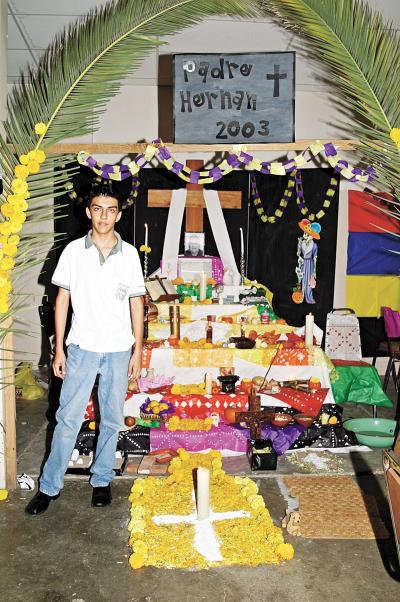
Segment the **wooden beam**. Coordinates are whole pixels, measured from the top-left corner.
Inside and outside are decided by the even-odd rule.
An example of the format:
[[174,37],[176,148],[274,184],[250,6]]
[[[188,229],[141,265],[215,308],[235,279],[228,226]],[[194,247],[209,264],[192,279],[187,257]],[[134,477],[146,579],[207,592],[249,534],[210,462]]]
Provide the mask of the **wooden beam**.
[[[53,145],[45,150],[47,154],[76,154],[83,149],[90,154],[134,154],[144,152],[149,143],[82,143],[62,143]],[[233,144],[174,144],[166,141],[165,144],[172,153],[196,153],[200,152],[217,153],[224,153],[231,152]],[[246,147],[249,152],[257,151],[261,152],[276,151],[303,151],[311,145],[315,143],[315,139],[306,139],[288,143],[252,144],[246,144]],[[355,150],[356,146],[360,144],[360,141],[351,139],[341,140],[327,140],[321,140],[322,143],[332,142],[338,150]],[[11,151],[13,151],[12,145],[8,145]]]
[[[172,190],[168,189],[152,189],[148,191],[148,207],[161,207],[165,208],[169,207],[172,195]],[[218,191],[218,196],[223,208],[234,209],[241,209],[242,194],[241,191]],[[205,209],[205,204],[202,190],[198,191],[188,190],[186,200],[186,207],[189,207]]]
[[[16,488],[17,468],[16,441],[16,405],[14,381],[14,366],[13,337],[12,333],[8,332],[4,339],[2,357],[3,355],[4,375],[4,380],[7,384],[3,391],[3,398],[4,408],[3,415],[4,419],[5,447],[6,485],[7,489],[12,490]],[[11,318],[5,322],[5,328],[10,328],[12,324]]]

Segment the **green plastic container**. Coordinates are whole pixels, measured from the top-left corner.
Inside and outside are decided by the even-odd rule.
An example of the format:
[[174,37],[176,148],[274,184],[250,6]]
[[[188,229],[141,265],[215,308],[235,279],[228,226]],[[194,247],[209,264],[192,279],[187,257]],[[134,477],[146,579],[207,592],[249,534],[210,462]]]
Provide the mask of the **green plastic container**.
[[375,418],[358,418],[348,420],[343,423],[344,429],[354,432],[359,443],[370,447],[381,448],[390,448],[393,446],[396,427],[396,422],[395,420]]

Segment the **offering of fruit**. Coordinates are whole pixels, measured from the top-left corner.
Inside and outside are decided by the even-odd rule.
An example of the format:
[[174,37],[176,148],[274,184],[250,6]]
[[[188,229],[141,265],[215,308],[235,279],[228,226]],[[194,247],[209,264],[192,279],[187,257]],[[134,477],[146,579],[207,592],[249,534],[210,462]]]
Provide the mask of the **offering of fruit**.
[[124,420],[126,426],[131,427],[135,426],[136,422],[136,421],[135,417],[130,416],[126,416]]
[[148,397],[140,407],[140,414],[141,418],[151,420],[153,416],[157,421],[164,420],[170,415],[174,412],[173,404],[165,400],[155,401],[157,400],[151,400]]

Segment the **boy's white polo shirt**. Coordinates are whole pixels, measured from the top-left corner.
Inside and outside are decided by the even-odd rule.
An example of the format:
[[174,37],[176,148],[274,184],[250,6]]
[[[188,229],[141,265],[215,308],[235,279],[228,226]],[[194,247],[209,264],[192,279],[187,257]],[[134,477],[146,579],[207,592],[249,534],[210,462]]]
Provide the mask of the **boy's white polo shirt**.
[[93,242],[90,234],[68,244],[61,255],[52,279],[52,283],[70,291],[73,312],[71,327],[66,341],[67,345],[71,343],[78,345],[84,350],[96,352],[116,352],[128,350],[134,342],[130,313],[129,297],[144,295],[146,291],[139,257],[136,248],[122,240],[116,232],[117,243],[106,260]]

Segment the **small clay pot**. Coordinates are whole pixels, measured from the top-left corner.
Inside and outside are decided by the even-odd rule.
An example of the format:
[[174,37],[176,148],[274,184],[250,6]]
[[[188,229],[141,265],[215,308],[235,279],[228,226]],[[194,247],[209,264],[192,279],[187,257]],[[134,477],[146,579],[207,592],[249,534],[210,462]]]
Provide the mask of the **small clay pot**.
[[313,417],[302,414],[295,414],[293,417],[295,421],[299,424],[303,426],[308,427],[314,422],[314,418]]
[[292,419],[290,415],[283,413],[276,413],[271,421],[271,425],[282,427],[286,426],[290,423]]

